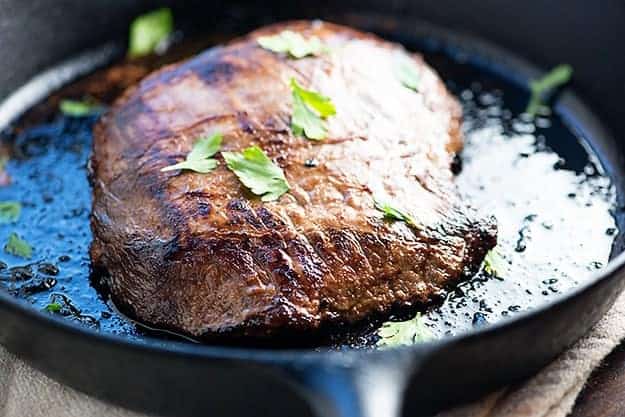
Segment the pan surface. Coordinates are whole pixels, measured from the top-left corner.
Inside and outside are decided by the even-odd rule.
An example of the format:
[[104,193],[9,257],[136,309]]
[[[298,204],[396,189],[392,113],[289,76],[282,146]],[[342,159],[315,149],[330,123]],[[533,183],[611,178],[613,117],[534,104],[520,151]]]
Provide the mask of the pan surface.
[[[423,331],[434,337],[461,333],[542,304],[588,280],[590,273],[606,264],[618,230],[611,212],[615,204],[615,189],[590,144],[592,137],[576,131],[561,118],[550,114],[532,119],[523,114],[527,101],[526,91],[494,73],[489,63],[466,62],[465,52],[456,45],[449,45],[444,51],[430,46],[426,58],[438,71],[463,104],[466,145],[459,161],[457,183],[462,194],[483,212],[496,215],[499,225],[498,247],[489,271],[482,271],[447,294],[445,302],[424,310]],[[34,247],[34,258],[25,261],[5,253],[0,256],[6,267],[0,273],[1,284],[14,296],[24,299],[40,310],[56,306],[55,313],[94,329],[140,338],[155,331],[134,324],[122,315],[108,299],[98,271],[92,273],[88,250],[92,238],[89,228],[91,197],[85,163],[91,150],[92,129],[100,114],[121,93],[155,68],[194,54],[227,37],[222,34],[178,45],[167,55],[144,60],[122,60],[62,89],[31,111],[5,135],[9,160],[6,168],[12,183],[0,190],[2,200],[19,201],[24,205],[20,221],[0,231],[0,242],[16,231]],[[345,336],[345,329],[327,329],[328,334],[318,340],[297,339],[297,343],[312,346],[359,347],[388,342],[375,334],[380,323],[387,316],[357,326]],[[79,99],[85,97],[95,100],[102,109],[87,117],[75,117],[61,114],[57,108],[63,99]],[[404,45],[422,50],[437,40],[427,37],[416,44],[405,38]],[[274,348],[293,347],[293,342],[287,339],[271,343]],[[414,311],[397,311],[394,319],[414,316]]]
[[[344,348],[376,343],[375,326],[362,329],[347,341],[332,339],[325,344],[340,348],[338,353],[327,349],[291,351],[254,350],[200,346],[152,337],[125,320],[89,286],[86,250],[90,238],[87,225],[89,198],[84,162],[88,153],[92,119],[75,120],[42,111],[46,123],[5,133],[18,152],[7,168],[19,187],[4,188],[2,198],[27,201],[24,217],[29,222],[17,226],[44,256],[24,270],[16,259],[8,258],[4,278],[13,294],[26,299],[36,308],[2,294],[2,309],[8,323],[1,336],[6,345],[56,377],[86,391],[136,407],[184,415],[202,412],[244,412],[253,404],[267,404],[262,395],[279,388],[294,398],[281,405],[298,413],[300,389],[274,374],[278,368],[282,377],[293,374],[300,383],[312,387],[310,375],[314,371],[333,381],[334,374],[320,371],[340,364],[341,378],[352,379],[352,370],[367,368],[362,359],[386,369],[409,355],[415,369],[409,384],[406,416],[424,413],[448,395],[457,400],[532,373],[580,335],[606,310],[622,286],[622,255],[600,271],[609,256],[611,242],[616,239],[612,254],[616,257],[622,249],[617,231],[622,219],[620,210],[607,214],[622,194],[622,152],[585,106],[569,91],[556,99],[556,116],[533,122],[519,118],[527,98],[522,86],[535,72],[523,62],[479,42],[466,41],[438,29],[426,34],[395,27],[390,33],[383,27],[373,28],[386,37],[422,51],[464,102],[469,142],[459,183],[480,204],[506,217],[510,228],[503,230],[507,276],[496,278],[481,275],[448,296],[442,307],[428,310],[426,324],[435,336],[461,333],[409,349],[381,352],[361,351]],[[510,190],[522,191],[530,202],[540,201],[537,207],[507,207]],[[52,301],[61,303],[72,323],[37,311]],[[531,352],[518,352],[519,341],[536,334],[544,335]],[[177,398],[167,405],[147,395],[165,392],[175,389]],[[246,379],[251,397],[234,405],[240,381]],[[196,376],[215,383],[203,390],[183,382]],[[500,160],[486,164],[490,149],[497,149]],[[216,399],[209,404],[197,402],[207,392]],[[79,358],[83,372],[67,368]],[[37,343],[49,336],[48,351]],[[580,249],[566,246],[580,241],[587,244]],[[558,257],[544,259],[545,247]],[[130,392],[138,385],[149,388],[144,392]],[[62,94],[82,93],[81,88],[69,89]],[[160,374],[160,388],[149,379]],[[562,195],[538,188],[546,184]],[[371,27],[373,22],[360,20],[359,26]],[[562,240],[561,230],[573,233]],[[457,374],[450,380],[444,376],[450,372]],[[88,365],[89,358],[102,362]],[[269,415],[277,410],[266,405]],[[567,258],[573,251],[577,256],[572,260]],[[105,334],[122,333],[123,337]]]

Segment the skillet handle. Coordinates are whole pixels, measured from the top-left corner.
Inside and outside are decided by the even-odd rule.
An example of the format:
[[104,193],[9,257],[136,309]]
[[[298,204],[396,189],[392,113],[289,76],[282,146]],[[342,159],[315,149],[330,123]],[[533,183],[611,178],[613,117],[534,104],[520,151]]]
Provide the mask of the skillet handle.
[[317,361],[288,368],[290,376],[298,382],[314,411],[317,417],[400,417],[404,390],[416,363],[413,355],[408,352],[394,352],[390,359],[382,357],[381,353],[392,353],[390,352],[375,352],[374,358],[368,358],[364,354],[364,360],[357,360],[347,364],[332,361],[320,363]]

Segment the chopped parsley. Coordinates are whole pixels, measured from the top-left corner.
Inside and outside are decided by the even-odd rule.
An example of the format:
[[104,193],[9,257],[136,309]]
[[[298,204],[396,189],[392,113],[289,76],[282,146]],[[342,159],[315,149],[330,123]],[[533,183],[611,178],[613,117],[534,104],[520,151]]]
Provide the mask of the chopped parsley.
[[60,304],[56,302],[51,302],[53,303],[49,303],[44,309],[45,311],[53,313],[57,313],[61,311],[62,307],[61,304]]
[[21,257],[26,259],[30,259],[32,257],[33,249],[31,245],[23,239],[19,237],[16,233],[11,233],[4,247],[4,251],[15,256]]
[[290,83],[293,101],[293,111],[291,121],[291,128],[293,133],[299,136],[304,135],[308,138],[314,140],[321,140],[325,138],[327,134],[327,129],[325,125],[324,119],[337,113],[334,105],[329,98],[314,91],[303,89],[294,78],[291,78]]
[[413,319],[402,322],[385,322],[377,332],[381,339],[377,342],[377,347],[391,347],[407,345],[412,345],[416,343],[421,343],[432,339],[433,337],[430,331],[425,324],[421,314],[417,314]]
[[223,137],[220,133],[212,134],[214,135],[199,138],[194,144],[192,149],[187,156],[185,161],[169,166],[162,168],[161,171],[163,172],[175,170],[189,170],[200,173],[207,173],[215,169],[218,165],[218,161],[212,158],[220,149]]
[[170,8],[161,8],[140,16],[133,21],[130,27],[130,34],[128,52],[129,57],[134,58],[148,55],[154,52],[161,42],[165,41],[172,33],[174,29],[173,15]]
[[548,108],[543,102],[544,96],[558,87],[568,83],[572,75],[573,69],[568,65],[559,65],[539,79],[531,80],[529,84],[531,95],[525,112],[532,116]]
[[102,105],[91,99],[80,100],[62,99],[59,105],[59,110],[65,115],[71,117],[85,117],[94,115],[99,114],[102,110]]
[[484,258],[483,267],[484,272],[492,276],[501,277],[505,273],[506,269],[506,265],[505,260],[499,251],[497,246],[488,252]]
[[276,53],[285,53],[292,57],[297,59],[312,55],[319,55],[327,51],[328,48],[324,45],[318,37],[314,36],[307,39],[300,34],[289,30],[285,30],[276,35],[259,37],[257,40],[258,44],[263,48]]
[[4,201],[0,203],[0,224],[6,224],[13,223],[19,220],[20,215],[22,206],[20,202],[14,201]]
[[374,202],[375,208],[383,213],[386,219],[402,221],[412,227],[416,227],[416,221],[412,216],[397,208],[392,206],[390,203],[381,201],[376,199]]
[[418,91],[420,76],[416,65],[414,61],[410,58],[402,54],[400,56],[399,54],[395,63],[395,72],[396,76],[403,86],[414,91]]
[[287,181],[281,168],[273,163],[267,156],[259,146],[252,146],[245,149],[241,152],[221,152],[228,167],[250,191],[256,195],[261,196],[261,201],[271,201],[276,200],[291,188]]

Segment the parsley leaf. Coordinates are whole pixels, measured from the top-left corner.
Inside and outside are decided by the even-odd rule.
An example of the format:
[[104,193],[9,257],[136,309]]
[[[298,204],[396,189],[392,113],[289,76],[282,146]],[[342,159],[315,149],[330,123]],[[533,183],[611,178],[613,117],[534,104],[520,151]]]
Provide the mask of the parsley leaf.
[[185,161],[169,166],[165,167],[160,170],[163,172],[181,169],[184,169],[194,171],[200,173],[208,173],[217,167],[219,161],[210,158],[218,152],[222,142],[223,137],[220,133],[216,133],[210,136],[199,138],[195,143],[192,149],[187,156]]
[[173,16],[170,8],[161,8],[137,17],[132,23],[130,27],[130,35],[128,51],[128,57],[135,58],[151,54],[159,45],[171,35],[174,29]]
[[533,116],[546,107],[543,102],[543,97],[552,90],[569,82],[573,71],[571,66],[567,65],[559,65],[539,79],[531,80],[529,85],[531,94],[527,107],[525,111],[529,115]]
[[395,72],[396,76],[402,84],[406,88],[416,91],[418,91],[420,76],[416,65],[414,61],[410,58],[402,54],[403,55],[399,55],[395,64]]
[[60,304],[56,302],[51,302],[53,303],[50,303],[45,307],[44,308],[45,311],[53,313],[57,313],[61,311],[62,307],[61,304]]
[[4,247],[4,251],[15,256],[21,257],[29,260],[32,256],[33,250],[32,246],[27,242],[21,238],[15,233],[11,233],[9,237],[7,242]]
[[292,116],[291,127],[293,134],[300,136],[304,135],[310,139],[317,140],[321,140],[325,138],[327,134],[327,130],[323,123],[322,119],[307,107],[300,96],[293,93],[293,112]]
[[484,258],[483,267],[484,272],[492,276],[501,277],[501,275],[505,273],[506,269],[506,265],[505,260],[499,251],[497,246],[488,252]]
[[259,146],[252,146],[245,149],[241,152],[221,152],[224,158],[228,167],[251,192],[261,197],[261,201],[271,201],[276,200],[291,188],[287,181],[281,168],[273,163],[267,156]]
[[262,36],[257,39],[258,44],[263,48],[276,53],[288,53],[291,57],[299,59],[311,55],[319,55],[329,50],[320,40],[317,36],[313,36],[306,40],[301,34],[286,30],[276,35],[270,36]]
[[421,314],[417,314],[413,319],[402,322],[385,322],[378,331],[380,339],[377,343],[377,347],[392,347],[406,345],[411,345],[431,340],[433,337],[429,329],[426,327]]
[[180,163],[170,166],[161,169],[162,172],[180,169],[181,170],[190,170],[199,173],[208,173],[215,169],[218,165],[218,161],[214,159],[211,158],[207,159],[192,161],[186,160]]
[[21,212],[22,207],[20,202],[14,201],[4,201],[0,203],[0,224],[6,224],[15,222],[19,219]]
[[374,199],[375,208],[383,213],[385,218],[393,220],[397,220],[402,221],[412,227],[416,227],[417,225],[416,221],[412,216],[397,208],[392,206],[390,203],[381,201]]
[[102,106],[98,103],[93,100],[86,99],[84,100],[75,100],[65,99],[60,101],[59,108],[64,115],[72,117],[84,117],[99,114],[102,110]]
[[291,128],[294,134],[299,136],[303,134],[310,139],[317,140],[321,140],[325,138],[327,134],[327,129],[324,123],[324,119],[337,113],[334,105],[329,98],[311,90],[307,90],[301,87],[294,78],[291,78],[290,85],[292,91],[293,103],[293,112],[291,120]]

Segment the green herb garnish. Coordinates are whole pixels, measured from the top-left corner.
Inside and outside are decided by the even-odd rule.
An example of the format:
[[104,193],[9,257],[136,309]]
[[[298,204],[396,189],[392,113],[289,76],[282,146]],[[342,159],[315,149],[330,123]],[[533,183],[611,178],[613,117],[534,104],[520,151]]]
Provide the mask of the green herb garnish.
[[14,201],[5,201],[0,203],[0,224],[4,224],[13,223],[19,220],[20,215],[22,206],[20,202]]
[[416,227],[417,225],[416,221],[412,216],[397,208],[392,206],[390,203],[386,202],[380,201],[376,199],[374,202],[375,208],[382,212],[386,219],[402,221],[412,227]]
[[5,252],[22,258],[29,259],[32,257],[33,249],[31,245],[27,242],[21,238],[15,233],[10,233],[8,240],[4,247]]
[[82,100],[77,100],[65,99],[60,101],[59,108],[64,115],[72,117],[84,117],[94,115],[100,113],[102,110],[102,105],[93,100],[88,99]]
[[291,78],[290,85],[292,91],[293,103],[293,112],[291,120],[291,128],[294,134],[300,136],[304,134],[307,138],[315,140],[321,140],[325,138],[327,134],[327,129],[324,122],[325,118],[336,114],[336,110],[334,105],[329,98],[311,90],[307,90],[301,87],[294,78]]
[[547,106],[542,102],[545,95],[556,88],[569,82],[573,71],[571,66],[567,65],[558,65],[541,78],[535,80],[531,80],[529,84],[531,95],[525,112],[532,116],[542,111]]
[[60,304],[56,302],[51,302],[53,303],[50,303],[45,307],[44,308],[45,311],[53,313],[57,313],[61,311],[62,307],[61,304]]
[[506,262],[496,246],[488,252],[484,258],[483,267],[484,272],[492,276],[501,277],[505,273],[506,269]]
[[385,322],[378,331],[380,338],[377,344],[378,347],[392,347],[406,345],[411,345],[431,340],[433,337],[430,331],[425,324],[421,315],[417,314],[413,319],[402,322]]
[[241,152],[221,152],[229,169],[232,170],[242,183],[254,194],[260,196],[262,201],[271,201],[276,200],[290,189],[290,187],[281,168],[273,163],[267,156],[259,146],[252,146],[245,149]]
[[292,31],[286,30],[276,35],[259,37],[257,40],[258,44],[263,48],[276,53],[287,53],[292,57],[297,59],[312,55],[319,55],[327,51],[328,48],[324,45],[318,37],[314,36],[307,39],[300,34]]
[[218,160],[210,158],[218,152],[222,142],[223,137],[220,133],[216,133],[210,136],[199,138],[194,144],[192,149],[187,156],[185,161],[169,166],[165,167],[161,169],[162,172],[185,169],[200,173],[208,173],[217,167]]
[[170,8],[161,8],[140,16],[133,21],[130,27],[130,34],[128,52],[129,57],[134,58],[148,55],[154,52],[158,45],[169,37],[174,30],[173,15]]
[[410,58],[403,55],[399,55],[395,63],[395,72],[396,76],[403,86],[412,90],[418,91],[420,76],[416,65],[414,61]]

